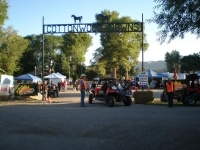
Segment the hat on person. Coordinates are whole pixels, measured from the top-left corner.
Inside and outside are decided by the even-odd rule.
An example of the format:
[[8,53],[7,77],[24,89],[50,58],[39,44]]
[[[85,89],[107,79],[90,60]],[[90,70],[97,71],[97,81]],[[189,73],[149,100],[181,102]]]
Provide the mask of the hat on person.
[[87,75],[83,74],[79,77],[81,78],[86,76]]

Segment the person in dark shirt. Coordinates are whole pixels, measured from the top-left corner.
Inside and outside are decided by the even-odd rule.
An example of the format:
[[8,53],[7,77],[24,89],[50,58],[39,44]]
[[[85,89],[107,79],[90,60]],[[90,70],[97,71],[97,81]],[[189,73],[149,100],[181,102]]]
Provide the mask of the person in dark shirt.
[[94,80],[91,86],[92,89],[96,88],[96,84]]

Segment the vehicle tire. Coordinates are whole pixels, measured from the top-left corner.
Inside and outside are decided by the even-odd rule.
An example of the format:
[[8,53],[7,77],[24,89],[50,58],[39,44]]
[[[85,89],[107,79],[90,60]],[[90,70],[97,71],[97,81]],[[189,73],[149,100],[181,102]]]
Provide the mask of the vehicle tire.
[[181,96],[179,94],[177,97],[177,101],[180,102],[181,102]]
[[93,94],[89,94],[89,104],[92,104],[93,98]]
[[106,100],[108,107],[113,107],[115,102],[115,97],[114,96],[110,96],[106,98],[108,99]]
[[188,104],[186,103],[186,99],[184,98],[182,98],[181,101],[184,105]]
[[187,98],[186,93],[182,93],[181,101],[184,105],[188,104],[186,102],[186,96]]
[[126,106],[130,106],[132,104],[132,100],[131,97],[127,96],[126,96],[126,100],[124,102],[125,107]]
[[56,92],[54,90],[53,92],[53,96],[55,99],[56,95]]
[[186,101],[187,105],[192,106],[196,105],[196,96],[194,95],[190,95],[186,97]]

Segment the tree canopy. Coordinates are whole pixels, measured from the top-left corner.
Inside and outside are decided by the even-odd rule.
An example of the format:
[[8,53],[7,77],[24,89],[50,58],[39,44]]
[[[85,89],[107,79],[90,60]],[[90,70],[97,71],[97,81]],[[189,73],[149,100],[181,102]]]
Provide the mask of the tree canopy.
[[[42,35],[28,35],[25,37],[23,37],[29,41],[29,42],[28,46],[23,54],[22,59],[21,57],[20,62],[21,70],[17,72],[19,73],[17,74],[30,72],[35,68],[36,68],[36,72],[37,74],[42,71]],[[45,74],[49,73],[49,70],[54,71],[55,69],[56,64],[58,63],[57,60],[57,55],[60,51],[60,45],[62,44],[62,40],[63,40],[61,36],[49,35],[45,35],[44,38],[44,53],[45,51],[44,58],[44,64]]]
[[7,13],[8,5],[7,1],[5,0],[0,0],[0,27],[3,25],[5,20],[8,19]]
[[[61,51],[66,57],[66,59],[68,63],[71,67],[72,70],[74,70],[74,72],[72,72],[74,76],[81,76],[79,75],[85,72],[85,66],[83,65],[85,61],[85,57],[84,56],[92,42],[92,38],[89,34],[83,33],[67,33],[62,36],[63,38],[63,42],[61,46]],[[71,57],[71,60],[68,59]]]
[[189,72],[187,73],[192,72],[194,72],[200,70],[200,62],[199,64],[200,60],[200,53],[195,53],[187,56],[183,56],[185,57],[181,58],[180,63],[182,73],[183,72]]
[[[102,48],[98,48],[95,53],[94,57],[97,62],[93,62],[99,67],[101,66],[96,64],[98,63],[105,66],[109,69],[112,69],[111,73],[115,78],[116,76],[116,69],[120,68],[119,67],[119,66],[123,66],[127,72],[134,66],[136,65],[138,60],[137,59],[140,53],[140,51],[142,47],[142,34],[137,32],[127,33],[118,32],[114,33],[100,33],[100,39],[102,46]],[[137,20],[133,20],[128,16],[124,16],[120,18],[119,17],[119,13],[116,11],[111,11],[105,10],[100,13],[102,14],[96,14],[96,22],[98,23],[105,22],[102,17],[98,17],[101,16],[106,16],[109,18],[105,21],[110,22],[120,23],[123,22],[138,22]],[[144,50],[146,50],[148,46],[148,42],[145,42],[144,46]],[[144,33],[144,40],[146,36]]]
[[18,66],[19,61],[22,55],[28,44],[28,41],[21,37],[22,36],[17,35],[17,32],[13,29],[10,27],[8,28],[3,30],[3,33],[1,37],[0,38],[1,43],[0,48],[0,68],[2,68],[8,74],[12,74],[19,69],[20,66]]
[[169,72],[173,72],[175,66],[177,70],[180,71],[180,59],[181,57],[179,52],[175,50],[174,49],[171,53],[167,52],[165,55],[165,60],[167,68],[167,69]]
[[158,24],[158,28],[162,29],[157,33],[159,37],[158,39],[162,44],[169,36],[169,42],[177,37],[184,38],[184,34],[188,32],[191,32],[192,34],[196,34],[198,38],[200,35],[200,1],[198,0],[154,0],[158,5],[154,7],[154,10],[156,10],[159,12],[154,11],[154,17],[148,20],[148,22],[152,22]]

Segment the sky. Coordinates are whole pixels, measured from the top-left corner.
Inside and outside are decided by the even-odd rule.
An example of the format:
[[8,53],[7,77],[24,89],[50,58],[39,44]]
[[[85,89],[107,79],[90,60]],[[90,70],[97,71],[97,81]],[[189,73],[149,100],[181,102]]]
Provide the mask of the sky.
[[[11,26],[17,31],[18,35],[25,36],[33,34],[37,35],[42,34],[43,16],[44,18],[44,24],[67,24],[74,23],[74,21],[71,17],[72,14],[79,16],[83,16],[82,23],[93,23],[95,20],[95,14],[100,13],[104,10],[115,11],[119,12],[119,17],[126,16],[130,16],[133,20],[137,20],[142,23],[142,13],[143,15],[143,19],[145,24],[145,28],[144,32],[147,36],[147,41],[149,44],[149,48],[143,54],[144,61],[153,61],[164,60],[166,52],[172,52],[172,50],[178,50],[181,56],[186,56],[191,54],[200,52],[200,39],[197,39],[196,35],[192,35],[189,33],[185,34],[185,38],[183,39],[177,38],[171,42],[162,44],[162,45],[157,41],[158,37],[156,34],[159,30],[157,24],[151,23],[147,23],[146,20],[153,17],[153,8],[157,4],[152,0],[94,0],[42,0],[7,0],[9,4],[8,14],[9,19],[5,21],[4,28]],[[94,33],[89,34],[93,37],[92,44],[89,48],[85,56],[86,58],[85,64],[88,65],[94,51],[101,46],[99,36],[99,34],[95,35]],[[142,54],[141,52],[138,61],[142,61]]]

